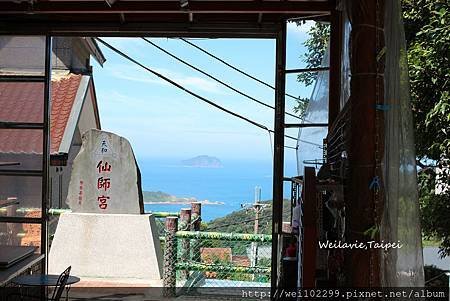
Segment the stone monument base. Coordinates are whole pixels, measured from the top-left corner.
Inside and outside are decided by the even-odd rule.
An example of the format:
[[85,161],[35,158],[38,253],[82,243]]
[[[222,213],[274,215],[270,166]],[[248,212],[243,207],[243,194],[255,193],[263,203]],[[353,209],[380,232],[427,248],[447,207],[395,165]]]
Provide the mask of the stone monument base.
[[118,278],[123,279],[130,278],[147,280],[151,283],[158,283],[162,276],[162,253],[154,216],[150,215],[128,214],[103,214],[81,213],[65,213],[60,216],[58,224],[49,253],[49,274],[59,274],[69,266],[72,266],[71,274],[82,278]]

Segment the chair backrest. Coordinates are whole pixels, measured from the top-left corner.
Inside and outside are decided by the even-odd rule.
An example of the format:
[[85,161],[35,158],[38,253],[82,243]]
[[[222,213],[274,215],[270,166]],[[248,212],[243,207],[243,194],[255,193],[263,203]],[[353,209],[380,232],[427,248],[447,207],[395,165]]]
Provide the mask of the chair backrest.
[[61,274],[58,278],[57,283],[53,292],[53,294],[51,300],[54,301],[59,301],[66,286],[68,278],[69,278],[71,269],[71,266],[69,266],[66,270],[61,273]]

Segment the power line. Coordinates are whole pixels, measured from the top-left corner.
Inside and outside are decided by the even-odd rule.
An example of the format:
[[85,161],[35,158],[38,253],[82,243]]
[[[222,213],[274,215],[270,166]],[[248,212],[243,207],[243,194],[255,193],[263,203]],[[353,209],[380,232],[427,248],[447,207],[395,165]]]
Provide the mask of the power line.
[[[183,91],[221,110],[227,113],[245,121],[262,129],[273,133],[275,132],[264,125],[258,123],[246,117],[232,111],[223,107],[204,97],[190,90],[179,84],[167,77],[155,71],[139,62],[113,46],[99,38],[95,39],[111,50],[115,52],[121,56],[137,65],[158,77],[164,80]],[[284,136],[297,141],[297,138],[287,135]]]
[[[121,56],[137,65],[149,72],[162,79],[168,82],[176,87],[197,98],[225,112],[256,126],[271,133],[275,133],[274,131],[268,128],[264,125],[258,123],[246,117],[225,108],[202,96],[186,88],[167,77],[155,71],[139,62],[113,46],[99,38],[95,38],[97,40],[111,50],[115,52]],[[323,147],[318,144],[304,140],[298,139],[292,136],[284,134],[285,137],[296,141],[300,141],[309,144],[320,147]]]
[[[323,148],[323,145],[318,144],[313,142],[301,139],[296,138],[292,136],[285,134],[284,136],[287,138],[297,141],[305,143],[310,145],[317,146],[319,148]],[[287,148],[297,149],[297,147],[285,146]],[[276,133],[272,130],[269,130],[269,133]]]
[[296,139],[300,142],[304,142],[303,143],[311,145],[316,146],[321,149],[323,149],[323,145],[320,145],[320,144],[305,140],[301,139]]
[[[151,41],[144,37],[142,39],[154,47],[171,57],[189,67],[217,82],[231,90],[251,100],[271,109],[275,110],[275,107],[270,105],[255,98],[235,88],[229,84],[206,72],[199,68],[180,58]],[[300,120],[302,119],[298,116],[288,112],[285,112],[285,114]]]
[[[296,138],[292,136],[285,134],[287,135],[283,135],[287,138],[297,141],[305,143],[310,145],[317,146],[319,148],[323,148],[323,145],[320,145],[320,144],[305,140]],[[274,133],[276,133],[273,130],[269,130],[269,132]],[[293,147],[289,147],[287,148],[291,148]]]
[[245,121],[269,132],[269,128],[250,119],[234,112],[223,107],[194,92],[177,83],[169,78],[161,74],[142,64],[116,48],[99,38],[95,38],[100,42],[111,50],[115,52],[130,61],[158,77],[166,81],[174,86],[195,97],[227,113]]
[[[263,85],[272,89],[272,90],[276,90],[277,89],[273,86],[255,77],[235,66],[218,57],[210,52],[191,42],[184,38],[179,39],[188,44],[202,52],[215,59],[225,65],[243,75],[249,78],[258,82]],[[299,98],[287,93],[284,94],[289,97],[298,101],[302,101]]]
[[[297,138],[294,137],[286,134],[284,136],[287,138],[297,141]],[[269,129],[268,131],[272,133],[275,133],[275,131]]]
[[287,146],[284,147],[296,150],[299,149],[297,147]]
[[[246,223],[253,222],[256,220],[263,221],[261,220],[271,219],[272,217],[273,216],[269,213],[268,215],[260,215],[262,216],[257,219],[255,218],[251,218],[246,220],[225,224],[220,224],[214,227],[208,227],[207,229],[208,231],[231,226],[246,224]],[[290,208],[286,206],[283,212],[284,213],[288,213],[290,210]]]
[[[214,227],[208,227],[207,229],[208,231],[217,229],[226,227],[238,225],[245,224],[250,222],[254,222],[256,219],[254,218],[250,218],[252,219],[249,219],[233,223],[226,224],[220,225],[218,225]],[[272,216],[270,215],[266,216],[262,216],[258,218],[259,221],[266,220],[264,219],[272,218]]]

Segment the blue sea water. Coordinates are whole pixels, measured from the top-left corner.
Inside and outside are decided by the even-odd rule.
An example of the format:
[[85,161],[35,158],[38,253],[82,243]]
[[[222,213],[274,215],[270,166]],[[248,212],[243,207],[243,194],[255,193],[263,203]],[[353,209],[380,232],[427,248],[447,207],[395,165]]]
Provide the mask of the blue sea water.
[[[143,191],[161,191],[179,197],[193,197],[199,200],[205,200],[223,202],[223,205],[212,205],[206,204],[202,206],[202,220],[208,221],[228,214],[241,208],[241,204],[254,202],[255,186],[261,186],[261,200],[267,200],[272,199],[272,161],[226,160],[222,160],[223,168],[187,167],[183,166],[178,159],[137,159],[141,171]],[[190,206],[175,204],[145,204],[145,211],[168,211],[173,212]],[[293,176],[295,172],[295,164],[287,164],[285,175]],[[285,198],[290,196],[289,185],[285,185]]]

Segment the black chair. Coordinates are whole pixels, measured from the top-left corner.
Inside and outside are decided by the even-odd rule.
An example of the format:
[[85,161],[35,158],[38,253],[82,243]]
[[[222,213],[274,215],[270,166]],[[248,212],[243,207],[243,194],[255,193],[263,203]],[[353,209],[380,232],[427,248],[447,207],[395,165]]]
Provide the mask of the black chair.
[[[16,293],[8,295],[7,300],[22,300],[20,301],[29,300],[38,300],[57,301],[61,300],[62,294],[66,288],[68,279],[70,275],[71,267],[70,265],[67,269],[60,274],[54,287],[51,298],[46,295],[46,287],[42,287],[38,290],[42,293],[39,295],[34,295],[35,289],[33,295],[27,294],[23,294],[21,289],[20,295]],[[66,298],[67,300],[67,295]]]
[[47,299],[49,300],[54,301],[59,301],[66,286],[68,278],[69,278],[71,269],[71,266],[69,266],[66,270],[62,272],[57,281],[57,283],[53,292],[51,299]]

